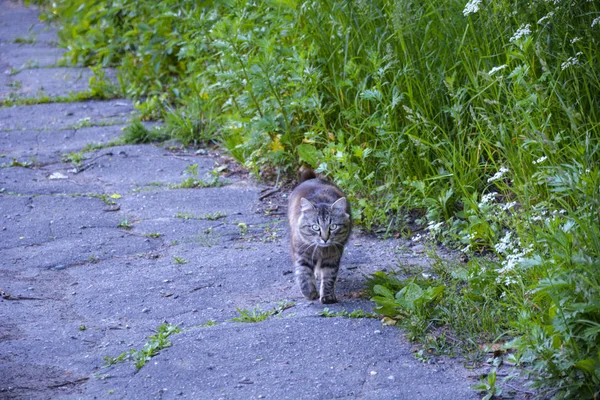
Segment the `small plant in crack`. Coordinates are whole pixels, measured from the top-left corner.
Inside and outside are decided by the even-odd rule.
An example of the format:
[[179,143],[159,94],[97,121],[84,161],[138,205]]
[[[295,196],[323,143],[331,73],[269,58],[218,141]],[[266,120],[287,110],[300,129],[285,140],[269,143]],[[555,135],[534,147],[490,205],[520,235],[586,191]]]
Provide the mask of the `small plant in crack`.
[[13,43],[18,44],[24,45],[25,44],[33,44],[37,41],[36,40],[35,36],[31,35],[27,37],[25,37],[19,36],[13,40]]
[[95,151],[103,149],[118,146],[123,144],[120,140],[116,140],[106,143],[89,143],[84,146],[81,152],[83,153]]
[[174,259],[175,264],[180,265],[187,264],[189,261],[181,257],[175,256],[173,256],[173,261]]
[[183,219],[188,220],[192,219],[203,220],[216,220],[227,217],[227,214],[222,212],[216,211],[218,212],[210,213],[206,213],[200,216],[197,216],[189,212],[177,212],[174,217]]
[[209,327],[217,325],[219,323],[215,320],[209,320],[201,325],[201,327]]
[[16,80],[7,84],[7,86],[13,89],[15,89],[17,90],[22,88],[22,82],[18,80]]
[[122,219],[118,225],[118,228],[121,228],[126,230],[130,230],[134,227],[128,219]]
[[181,330],[178,325],[175,325],[166,323],[159,326],[155,334],[148,337],[149,340],[145,343],[141,350],[131,349],[122,353],[118,357],[104,356],[105,368],[125,361],[132,360],[139,371],[148,361],[162,350],[172,345],[168,338],[172,335],[181,332]]
[[367,312],[361,309],[357,309],[350,312],[343,310],[338,312],[334,312],[330,310],[327,306],[324,310],[316,314],[324,317],[331,318],[336,317],[359,318],[378,318],[379,316],[374,313]]
[[185,179],[179,184],[171,185],[171,188],[180,188],[184,189],[197,188],[202,188],[219,187],[223,186],[223,181],[221,183],[218,169],[211,171],[212,177],[206,181],[198,178],[198,164],[192,164],[187,167],[185,172],[191,176]]
[[85,155],[84,157],[83,152],[70,152],[72,153],[67,153],[62,155],[62,158],[61,158],[63,162],[70,162],[76,166],[81,165],[81,164],[85,159]]
[[241,222],[237,224],[240,234],[240,236],[243,236],[247,234],[248,230],[248,226],[246,223],[242,222]]
[[143,235],[144,237],[157,238],[161,237],[163,235],[160,233],[144,233]]
[[31,161],[20,161],[15,158],[13,158],[11,162],[0,164],[0,168],[20,167],[25,168],[31,168],[33,167],[35,162],[33,158],[31,158]]
[[236,308],[236,310],[241,316],[232,318],[232,321],[237,322],[248,323],[259,322],[263,321],[272,316],[280,314],[284,311],[296,305],[294,304],[296,303],[286,300],[279,302],[275,308],[270,310],[265,311],[261,310],[258,305],[251,309],[244,309]]

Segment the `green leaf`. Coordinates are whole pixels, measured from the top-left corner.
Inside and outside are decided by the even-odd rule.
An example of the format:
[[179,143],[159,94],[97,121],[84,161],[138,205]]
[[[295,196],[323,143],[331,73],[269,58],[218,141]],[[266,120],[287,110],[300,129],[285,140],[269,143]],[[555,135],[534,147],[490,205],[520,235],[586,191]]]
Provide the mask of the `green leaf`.
[[420,286],[413,282],[409,284],[399,292],[396,296],[397,299],[399,299],[398,295],[402,292],[404,292],[402,295],[403,299],[409,303],[413,303],[417,300],[421,298],[423,294],[423,290]]
[[318,150],[311,144],[304,143],[299,145],[298,145],[296,149],[298,153],[300,160],[306,162],[312,167],[317,167],[319,158],[322,158],[322,153]]
[[381,285],[375,285],[373,288],[373,292],[386,298],[390,299],[394,299],[394,295],[392,291],[391,291],[387,288]]
[[575,363],[575,367],[585,372],[590,374],[594,374],[595,373],[596,361],[593,359],[583,359],[585,360],[580,360]]

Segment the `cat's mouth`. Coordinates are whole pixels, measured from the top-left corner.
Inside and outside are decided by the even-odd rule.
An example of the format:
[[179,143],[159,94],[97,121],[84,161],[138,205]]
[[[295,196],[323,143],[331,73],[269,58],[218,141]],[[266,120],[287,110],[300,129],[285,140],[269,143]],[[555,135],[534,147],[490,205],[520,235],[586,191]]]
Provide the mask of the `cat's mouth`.
[[326,242],[320,241],[322,242],[317,242],[317,246],[321,248],[325,248],[334,247],[335,245],[335,243],[331,241]]

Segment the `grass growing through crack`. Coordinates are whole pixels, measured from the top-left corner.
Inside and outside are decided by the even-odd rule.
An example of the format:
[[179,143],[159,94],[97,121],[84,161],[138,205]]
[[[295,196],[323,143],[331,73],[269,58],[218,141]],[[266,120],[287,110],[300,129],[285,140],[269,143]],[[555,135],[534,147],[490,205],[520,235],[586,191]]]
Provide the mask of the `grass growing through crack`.
[[69,162],[75,165],[76,166],[81,165],[81,164],[85,159],[85,155],[84,157],[83,151],[79,152],[73,152],[64,154],[60,157],[63,162]]
[[175,264],[179,265],[188,264],[186,263],[190,262],[182,257],[175,256],[171,257],[173,258]]
[[349,312],[345,310],[340,311],[336,312],[331,311],[327,306],[323,311],[317,313],[317,315],[328,318],[340,317],[353,318],[378,318],[379,314],[367,312],[361,309],[356,309]]
[[227,217],[227,214],[222,212],[217,211],[217,212],[210,213],[206,213],[200,216],[197,216],[189,212],[177,212],[174,217],[186,220],[194,219],[199,220],[207,220],[211,221],[221,219]]
[[224,184],[220,179],[220,177],[218,169],[213,170],[210,172],[211,178],[206,181],[202,179],[198,178],[198,164],[190,164],[186,169],[187,174],[191,175],[178,184],[173,184],[169,186],[172,188],[186,189],[197,188],[201,188],[220,187]]
[[124,230],[129,230],[133,229],[133,225],[132,224],[129,220],[125,218],[126,219],[122,219],[117,226],[119,228],[126,229]]
[[232,321],[236,322],[249,323],[261,322],[272,316],[280,314],[284,311],[294,306],[296,304],[290,301],[284,300],[277,304],[276,308],[269,310],[264,311],[257,305],[251,309],[244,309],[236,308],[236,310],[241,316],[232,318]]
[[132,361],[138,370],[142,368],[142,367],[162,350],[171,346],[171,342],[168,340],[169,336],[180,332],[181,330],[178,325],[167,324],[163,324],[158,327],[156,332],[154,335],[148,336],[148,340],[140,350],[131,349],[122,353],[116,357],[106,356],[104,357],[105,367],[111,366],[126,361]]

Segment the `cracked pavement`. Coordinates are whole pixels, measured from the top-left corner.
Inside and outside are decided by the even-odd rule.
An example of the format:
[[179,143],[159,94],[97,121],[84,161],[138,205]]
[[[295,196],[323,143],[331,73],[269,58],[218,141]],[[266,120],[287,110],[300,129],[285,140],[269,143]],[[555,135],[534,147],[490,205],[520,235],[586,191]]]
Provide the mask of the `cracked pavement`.
[[[292,278],[285,219],[285,193],[258,183],[217,152],[156,145],[122,145],[84,152],[81,166],[65,161],[65,154],[81,152],[87,144],[106,144],[117,139],[135,112],[129,100],[113,100],[0,107],[0,372],[0,399],[186,398],[199,399],[461,399],[478,398],[469,388],[476,381],[458,360],[442,358],[429,365],[416,360],[410,344],[399,329],[382,326],[378,319],[323,318],[323,305],[303,299]],[[87,91],[88,70],[55,66],[63,51],[57,47],[56,29],[38,22],[37,10],[12,1],[0,0],[0,98],[36,98],[40,93],[66,97],[71,91]],[[412,253],[403,240],[378,240],[355,232],[345,252],[337,288],[339,303],[328,307],[332,311],[372,310],[372,302],[359,296],[367,274],[402,264],[420,266],[429,263],[425,255]],[[160,324],[178,324],[183,331],[168,338],[173,345],[162,350],[138,371],[130,361],[106,367],[104,357],[115,357],[130,349],[141,349]],[[259,323],[232,322],[239,309],[273,309],[284,300],[295,305]],[[220,186],[190,189],[177,188],[196,164],[199,178],[207,179],[215,169],[221,171]],[[18,37],[32,37],[32,43],[16,44]]]

